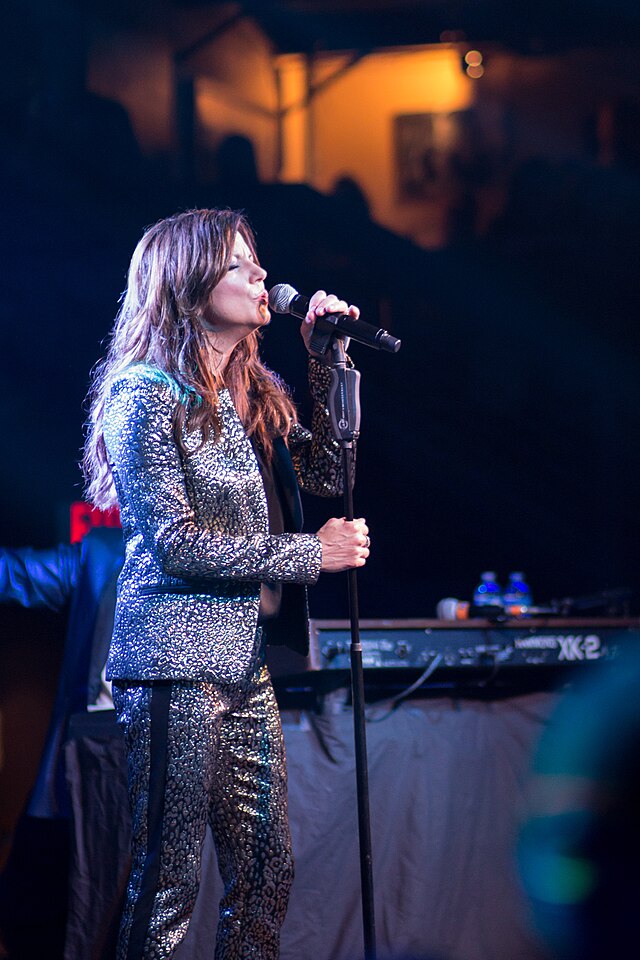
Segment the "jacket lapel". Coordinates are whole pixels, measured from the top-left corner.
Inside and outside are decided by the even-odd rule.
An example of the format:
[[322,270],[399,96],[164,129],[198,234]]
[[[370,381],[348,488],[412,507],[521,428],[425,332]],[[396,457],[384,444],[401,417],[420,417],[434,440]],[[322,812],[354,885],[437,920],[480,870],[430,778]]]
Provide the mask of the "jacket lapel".
[[282,437],[278,437],[274,440],[273,451],[273,465],[280,485],[283,501],[283,507],[286,507],[288,512],[290,521],[294,532],[301,532],[303,524],[303,512],[297,479],[289,451]]

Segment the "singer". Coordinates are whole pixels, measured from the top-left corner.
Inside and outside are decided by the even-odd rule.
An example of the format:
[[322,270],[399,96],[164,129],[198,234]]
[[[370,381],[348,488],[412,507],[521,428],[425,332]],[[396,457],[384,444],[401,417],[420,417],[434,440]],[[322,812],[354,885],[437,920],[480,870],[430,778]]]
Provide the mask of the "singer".
[[[310,387],[314,403],[312,433],[302,427],[284,385],[259,359],[258,338],[270,319],[263,267],[259,264],[250,227],[241,214],[227,210],[192,210],[161,221],[145,232],[132,257],[127,283],[106,356],[94,372],[84,466],[90,500],[102,508],[119,503],[126,545],[107,669],[128,753],[130,802],[133,821],[132,862],[118,944],[118,960],[163,960],[173,956],[188,927],[200,881],[201,849],[208,826],[212,831],[224,886],[215,949],[215,960],[275,960],[293,876],[293,864],[287,814],[286,770],[280,719],[264,657],[266,642],[285,642],[301,652],[308,648],[306,589],[321,574],[363,566],[370,552],[366,521],[332,518],[315,534],[303,534],[299,489],[329,497],[341,493],[340,449],[332,437],[326,401],[330,373],[314,357],[309,359]],[[326,313],[359,314],[336,297],[317,291],[300,329],[307,345],[316,319]]]

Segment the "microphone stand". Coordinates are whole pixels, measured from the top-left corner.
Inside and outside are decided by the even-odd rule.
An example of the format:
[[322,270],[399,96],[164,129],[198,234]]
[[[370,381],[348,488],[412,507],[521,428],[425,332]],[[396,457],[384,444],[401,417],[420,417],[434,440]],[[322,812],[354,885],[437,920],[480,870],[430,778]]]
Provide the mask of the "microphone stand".
[[[364,707],[365,703],[362,652],[359,630],[359,617],[357,572],[355,568],[347,571],[351,636],[350,655],[352,700],[353,704],[358,819],[364,943],[365,947],[365,960],[376,960],[376,952],[368,773]],[[345,518],[349,521],[354,520],[353,493],[354,463],[354,441],[359,434],[360,420],[359,390],[360,374],[347,366],[344,334],[321,335],[318,331],[316,344],[312,338],[312,346],[323,356],[330,352],[331,380],[328,403],[335,437],[342,449],[342,458]]]

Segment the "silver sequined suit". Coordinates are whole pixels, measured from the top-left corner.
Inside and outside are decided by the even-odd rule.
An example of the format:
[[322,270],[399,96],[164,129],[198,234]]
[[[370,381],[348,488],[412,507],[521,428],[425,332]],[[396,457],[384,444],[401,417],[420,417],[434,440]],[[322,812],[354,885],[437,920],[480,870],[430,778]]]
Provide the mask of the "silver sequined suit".
[[[157,371],[139,364],[120,377],[113,386],[105,415],[104,435],[116,485],[126,545],[126,557],[120,579],[113,640],[107,665],[107,678],[146,679],[186,678],[213,681],[239,680],[250,672],[256,657],[255,642],[261,580],[309,584],[317,580],[321,562],[321,544],[316,535],[288,534],[269,536],[266,498],[257,460],[227,391],[220,391],[222,435],[185,458],[173,439],[171,416],[177,401],[171,382]],[[311,359],[310,383],[315,402],[312,434],[295,424],[288,443],[300,487],[311,493],[334,496],[340,493],[340,448],[331,435],[329,413],[325,406],[330,372]],[[202,437],[184,432],[186,448],[194,450]]]
[[[287,790],[284,748],[278,710],[266,667],[258,667],[254,676],[236,683],[223,685],[181,681],[141,685],[114,684],[114,702],[124,728],[128,752],[133,835],[133,860],[119,942],[119,958],[162,960],[171,956],[186,931],[196,899],[200,877],[200,852],[208,824],[212,829],[225,891],[220,910],[215,956],[216,960],[275,960],[279,953],[279,937],[293,877],[293,862],[287,814]],[[154,722],[163,728],[153,743]],[[161,781],[165,788],[156,791],[152,782]],[[151,893],[154,898],[151,904],[144,903]]]
[[[279,717],[263,656],[262,629],[257,626],[261,583],[265,580],[301,585],[315,582],[320,572],[321,546],[317,536],[298,533],[269,534],[266,498],[257,460],[227,391],[220,392],[221,436],[185,457],[172,434],[172,413],[179,398],[175,385],[161,372],[142,364],[130,368],[114,382],[105,413],[105,439],[117,489],[127,553],[120,580],[108,675],[114,682],[114,700],[128,745],[130,793],[133,821],[132,866],[118,949],[119,960],[168,960],[186,931],[199,883],[201,847],[208,822],[212,826],[224,887],[215,960],[275,960],[293,872],[286,808],[286,775]],[[288,444],[300,487],[321,496],[340,494],[340,448],[332,437],[326,401],[330,372],[311,359],[310,383],[314,404],[312,434],[295,424]],[[201,438],[185,430],[183,440],[193,452]]]

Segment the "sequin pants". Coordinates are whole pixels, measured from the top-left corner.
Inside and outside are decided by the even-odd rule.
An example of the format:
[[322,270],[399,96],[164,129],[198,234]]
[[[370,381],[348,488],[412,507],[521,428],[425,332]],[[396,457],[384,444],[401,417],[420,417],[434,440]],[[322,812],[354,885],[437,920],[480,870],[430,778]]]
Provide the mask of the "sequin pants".
[[166,681],[132,685],[115,682],[113,693],[119,722],[124,729],[129,759],[129,796],[132,814],[132,863],[118,945],[117,960],[168,960],[186,932],[197,895],[201,869],[201,850],[208,824],[212,830],[224,889],[217,934],[215,960],[276,960],[279,954],[279,937],[294,873],[287,813],[287,788],[284,749],[279,714],[267,668],[261,665],[250,680],[228,685],[179,681]]

